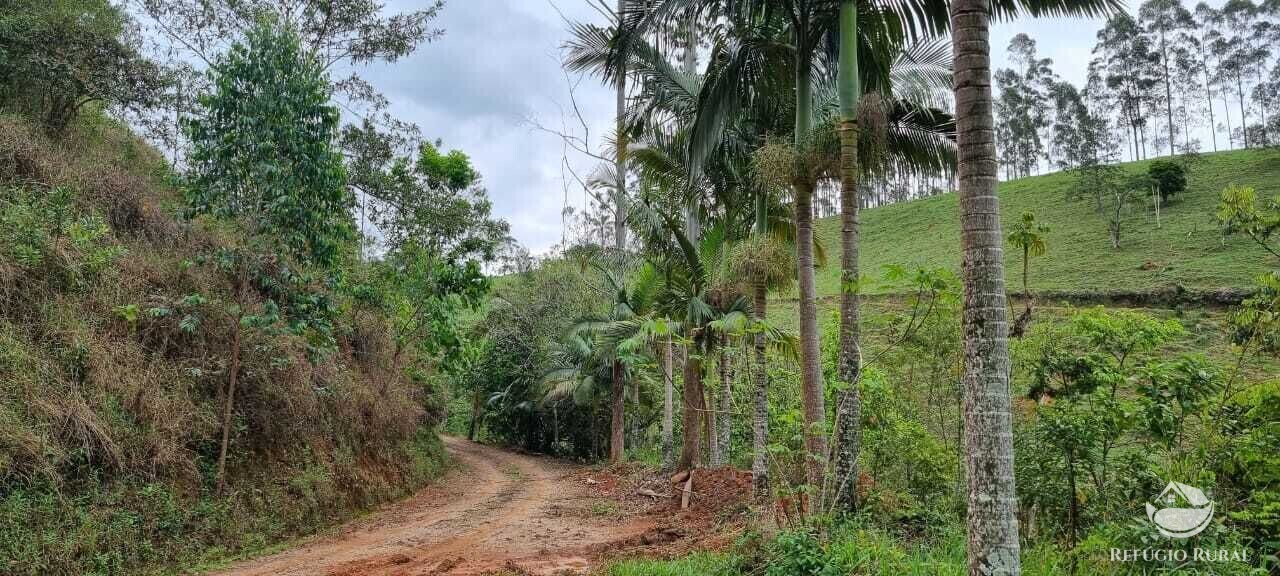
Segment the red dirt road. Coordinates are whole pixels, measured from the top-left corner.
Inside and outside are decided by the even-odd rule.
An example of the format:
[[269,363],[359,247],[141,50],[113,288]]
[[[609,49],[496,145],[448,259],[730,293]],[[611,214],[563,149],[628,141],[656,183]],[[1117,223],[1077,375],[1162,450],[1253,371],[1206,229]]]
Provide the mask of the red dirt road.
[[633,539],[654,527],[650,518],[627,518],[593,513],[592,502],[600,501],[580,481],[569,476],[582,469],[554,460],[518,454],[446,436],[444,443],[459,465],[440,482],[407,499],[341,528],[337,534],[304,541],[296,548],[217,571],[214,576],[465,576],[489,573],[506,568],[522,570],[533,575],[584,571],[592,565],[590,551],[608,547],[607,543]]

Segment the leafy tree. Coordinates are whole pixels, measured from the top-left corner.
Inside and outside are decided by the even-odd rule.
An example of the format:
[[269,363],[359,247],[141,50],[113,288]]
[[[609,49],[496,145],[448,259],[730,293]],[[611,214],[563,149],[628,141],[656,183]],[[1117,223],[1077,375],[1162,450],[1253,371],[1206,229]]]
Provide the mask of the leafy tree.
[[[1280,259],[1280,200],[1280,196],[1264,200],[1259,198],[1254,188],[1250,187],[1231,186],[1222,192],[1217,218],[1226,234],[1244,233],[1270,256]],[[1258,345],[1267,350],[1280,351],[1280,271],[1273,271],[1257,278],[1257,291],[1232,312],[1231,322],[1235,331],[1235,340],[1242,346]]]
[[442,154],[437,144],[421,143],[414,156],[397,157],[377,168],[363,167],[353,176],[353,187],[366,196],[371,213],[369,217],[380,233],[382,242],[388,250],[393,251],[408,243],[417,243],[439,258],[461,262],[469,260],[485,263],[493,260],[498,250],[509,238],[509,224],[491,217],[492,205],[480,183],[480,176],[465,153],[456,149]]
[[165,73],[138,52],[139,40],[131,29],[132,22],[122,10],[104,0],[70,0],[55,2],[43,0],[15,0],[0,7],[0,106],[19,111],[38,121],[52,134],[62,133],[81,111],[91,105],[137,110],[155,105],[166,81]]
[[1046,151],[1040,132],[1049,127],[1049,100],[1055,77],[1051,69],[1052,60],[1038,58],[1034,41],[1025,34],[1018,34],[1012,39],[1008,48],[1009,58],[1016,68],[998,70],[993,78],[999,91],[999,99],[995,104],[997,119],[997,129],[1002,156],[1009,178],[1028,176],[1039,166],[1039,161]]
[[1186,189],[1186,172],[1182,164],[1166,160],[1158,160],[1151,163],[1148,169],[1148,176],[1153,181],[1162,200],[1167,200],[1180,193]]
[[189,182],[185,188],[189,216],[208,214],[238,220],[251,235],[271,239],[292,256],[305,263],[331,266],[354,235],[348,212],[350,202],[341,155],[333,146],[340,115],[329,103],[330,87],[320,62],[302,50],[297,33],[266,18],[247,34],[245,44],[235,44],[210,71],[213,91],[201,96],[199,113],[187,123],[187,133],[192,142]]
[[[247,39],[260,18],[269,18],[296,32],[300,50],[315,58],[320,69],[328,73],[338,68],[348,72],[344,78],[324,77],[329,91],[351,114],[351,122],[342,126],[340,143],[348,162],[348,171],[353,181],[370,181],[360,170],[376,165],[380,154],[394,150],[404,153],[414,152],[421,133],[417,126],[397,119],[387,112],[390,102],[361,75],[359,67],[371,64],[396,62],[415,51],[421,45],[441,37],[444,31],[432,25],[445,6],[441,0],[429,0],[413,10],[388,10],[383,2],[368,0],[208,0],[124,0],[158,44],[163,56],[176,60],[175,69],[190,68],[184,60],[196,59],[210,69],[216,66],[217,54]],[[168,104],[158,118],[144,118],[146,124],[159,124],[188,115],[191,95],[206,90],[201,77],[196,75],[177,84],[165,100]]]

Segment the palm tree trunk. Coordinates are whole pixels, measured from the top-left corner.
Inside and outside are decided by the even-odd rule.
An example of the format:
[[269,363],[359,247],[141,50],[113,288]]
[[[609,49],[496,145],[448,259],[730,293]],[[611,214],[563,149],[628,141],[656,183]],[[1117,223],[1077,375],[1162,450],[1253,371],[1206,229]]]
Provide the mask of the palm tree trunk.
[[[708,452],[707,463],[708,467],[715,468],[723,465],[723,460],[717,433],[720,407],[719,408],[715,391],[703,390],[708,393],[704,396],[707,408],[704,420],[706,427],[706,435]],[[719,365],[723,366],[723,351],[721,351],[718,360]]]
[[716,434],[718,439],[719,453],[719,461],[713,465],[717,467],[726,465],[730,461],[731,449],[730,445],[732,430],[732,409],[733,353],[727,336],[722,343],[720,374],[721,380],[719,407],[720,412],[717,416],[716,425]]
[[677,466],[677,470],[687,470],[697,467],[701,457],[700,430],[704,408],[702,384],[702,360],[695,354],[697,350],[688,350],[686,354],[683,373],[684,379],[682,394],[682,450]]
[[[626,101],[627,75],[625,58],[618,69],[618,84],[616,88],[616,143],[615,160],[616,184],[614,210],[614,241],[615,249],[620,253],[625,250],[627,233],[626,222],[627,201],[626,190],[626,163],[627,141],[625,135],[624,121]],[[618,29],[620,32],[625,14],[625,0],[618,0],[616,16],[618,21]]]
[[857,105],[860,94],[856,46],[857,30],[857,4],[852,0],[845,0],[841,2],[840,21],[839,88],[841,121],[839,128],[841,151],[841,238],[842,248],[841,271],[841,307],[838,367],[838,378],[846,387],[840,392],[836,410],[836,443],[834,456],[833,505],[837,513],[852,512],[856,509],[861,413],[859,383],[861,367],[859,294],[857,284],[859,277],[859,201],[857,189],[858,147]]
[[[756,333],[754,343],[755,378],[753,424],[753,451],[752,474],[753,493],[758,501],[767,499],[769,492],[767,448],[769,434],[768,377],[766,359],[766,340],[764,334]],[[767,297],[766,283],[762,276],[755,280],[753,299],[753,310],[757,320],[762,320],[766,317]]]
[[963,325],[964,349],[964,430],[966,450],[968,558],[970,576],[1020,575],[1009,383],[1008,328],[997,183],[990,64],[990,2],[983,0],[953,0],[950,5],[954,63],[954,87],[956,107],[959,192],[962,223],[962,272],[964,288]]
[[611,401],[611,427],[609,460],[611,464],[617,464],[622,461],[624,453],[624,389],[623,366],[620,360],[614,360],[612,368]]
[[[802,164],[797,162],[794,185],[794,196],[800,327],[802,392],[805,418],[805,441],[808,454],[807,467],[808,482],[813,486],[822,486],[827,451],[824,388],[817,320],[813,243],[813,195],[815,183]],[[797,157],[802,157],[807,153],[812,116],[812,95],[811,90],[812,52],[804,47],[809,43],[804,30],[798,30],[796,36],[796,121],[795,134]]]
[[664,345],[663,358],[664,392],[664,398],[662,430],[663,469],[669,469],[674,462],[673,445],[673,348],[671,338],[669,335]]

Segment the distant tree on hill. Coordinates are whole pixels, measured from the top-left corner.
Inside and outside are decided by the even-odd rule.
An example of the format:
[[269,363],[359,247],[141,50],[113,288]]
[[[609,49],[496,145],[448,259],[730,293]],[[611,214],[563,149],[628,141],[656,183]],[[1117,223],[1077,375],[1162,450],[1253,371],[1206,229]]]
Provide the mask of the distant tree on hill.
[[1181,5],[1180,0],[1148,0],[1141,5],[1139,16],[1142,32],[1152,46],[1157,65],[1156,73],[1162,85],[1163,99],[1167,122],[1169,155],[1173,154],[1176,141],[1174,122],[1175,95],[1173,86],[1189,80],[1179,75],[1182,69],[1177,66],[1176,62],[1182,54],[1188,51],[1189,47],[1175,41],[1179,34],[1193,25],[1192,15]]
[[1132,159],[1136,160],[1148,157],[1146,127],[1150,110],[1153,104],[1153,89],[1159,81],[1156,71],[1159,66],[1159,59],[1154,51],[1149,38],[1143,35],[1136,21],[1126,13],[1122,12],[1109,20],[1103,30],[1098,32],[1098,42],[1094,49],[1102,79],[1118,107],[1120,116],[1129,130],[1129,141]]
[[1159,193],[1161,200],[1167,200],[1186,189],[1186,172],[1183,166],[1176,162],[1165,160],[1156,160],[1148,167],[1148,175],[1153,181]]
[[998,70],[992,77],[1000,93],[995,104],[997,139],[999,146],[1001,163],[1006,167],[1006,178],[1028,177],[1038,168],[1040,159],[1048,154],[1040,133],[1051,128],[1050,114],[1053,110],[1049,101],[1057,78],[1052,69],[1052,59],[1038,58],[1035,41],[1025,34],[1019,34],[1010,41],[1008,55],[1015,68]]

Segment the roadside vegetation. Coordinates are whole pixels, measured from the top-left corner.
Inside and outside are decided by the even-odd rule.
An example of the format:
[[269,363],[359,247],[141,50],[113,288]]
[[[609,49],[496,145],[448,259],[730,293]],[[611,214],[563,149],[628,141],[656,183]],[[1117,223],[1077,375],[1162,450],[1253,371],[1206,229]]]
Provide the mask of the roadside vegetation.
[[[1273,574],[1280,566],[1280,98],[1280,6],[1232,0],[1217,8],[1151,0],[1127,9],[1115,0],[1040,0],[990,1],[632,0],[593,3],[606,22],[569,24],[564,69],[606,84],[617,98],[612,132],[603,138],[560,131],[565,151],[599,163],[573,182],[592,198],[581,211],[567,211],[564,242],[536,258],[512,240],[469,156],[391,114],[391,101],[360,75],[368,63],[393,63],[438,38],[441,1],[397,11],[366,0],[58,0],[13,0],[0,7],[0,574],[106,575],[187,573],[282,547],[424,487],[449,467],[439,432],[601,466],[559,478],[591,498],[590,517],[621,519],[642,504],[653,523],[626,542],[595,542],[615,555],[595,569],[611,576],[913,574]],[[1037,16],[1105,17],[1084,87],[1061,81],[1025,34],[1008,46],[1011,67],[989,74],[991,21]],[[1194,540],[1170,543],[1148,517],[1147,505],[1205,509],[1182,493],[1158,499],[1172,481],[1202,489],[1216,508]],[[1248,553],[1188,566],[1169,556],[1115,562],[1113,551],[1188,546]],[[679,540],[676,557],[647,558],[644,551]],[[520,468],[502,469],[508,487],[531,481]]]
[[[209,70],[193,76],[143,54],[133,14],[104,0],[10,2],[0,9],[0,365],[0,573],[20,575],[173,573],[267,550],[411,493],[441,474],[448,462],[434,428],[444,417],[456,335],[451,318],[478,302],[489,286],[479,266],[505,238],[505,224],[488,218],[488,205],[465,155],[418,142],[355,167],[343,151],[379,142],[358,126],[342,125],[333,98],[335,86],[293,23],[264,12],[236,32],[226,50],[208,53]],[[386,234],[377,245],[366,244],[353,210],[359,192],[376,187],[385,203],[372,212]],[[346,11],[332,33],[387,34],[385,20],[370,11]],[[187,15],[196,3],[148,3],[160,18]],[[415,25],[396,37],[396,51],[430,36]],[[447,216],[415,209],[432,200],[455,211]],[[366,57],[379,57],[379,39],[365,37]],[[181,147],[155,147],[165,134],[180,137]]]

